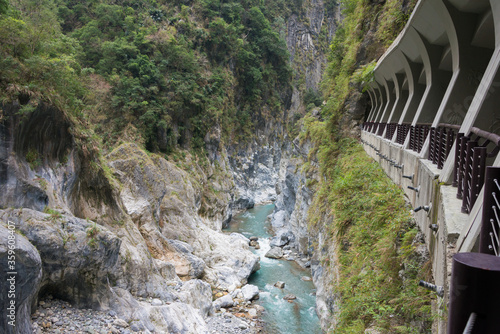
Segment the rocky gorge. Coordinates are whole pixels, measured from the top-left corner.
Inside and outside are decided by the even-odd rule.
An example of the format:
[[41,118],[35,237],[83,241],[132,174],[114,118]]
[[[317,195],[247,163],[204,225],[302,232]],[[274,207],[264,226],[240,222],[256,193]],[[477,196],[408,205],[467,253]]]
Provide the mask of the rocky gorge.
[[[402,27],[416,1],[298,0],[237,1],[201,0],[152,1],[71,1],[0,0],[0,241],[2,277],[0,333],[106,333],[256,333],[377,332],[413,332],[412,327],[429,330],[432,297],[416,288],[418,278],[429,279],[428,261],[421,247],[422,241],[400,190],[387,183],[387,178],[357,144],[359,124],[370,101],[361,88],[372,78],[375,61]],[[258,223],[259,231],[233,229],[242,216]],[[290,292],[293,285],[306,292],[301,295]],[[271,318],[282,318],[283,330]]]
[[[162,158],[149,155],[135,144],[124,144],[105,157],[109,170],[96,172],[111,174],[103,177],[101,187],[91,182],[93,196],[79,199],[72,197],[82,193],[84,174],[74,143],[62,143],[69,148],[62,163],[57,157],[57,148],[42,140],[39,147],[28,146],[28,150],[36,150],[44,160],[32,167],[15,149],[21,149],[9,127],[4,127],[3,164],[2,192],[3,208],[0,214],[3,224],[15,226],[18,250],[16,266],[18,277],[29,280],[28,290],[16,296],[16,303],[26,311],[19,310],[17,319],[26,328],[30,328],[29,314],[36,309],[37,301],[49,296],[69,302],[75,307],[111,310],[126,323],[138,322],[145,332],[179,332],[202,333],[207,332],[206,318],[214,312],[212,291],[234,291],[245,284],[250,274],[259,268],[258,259],[248,249],[249,241],[240,235],[225,235],[220,232],[223,220],[232,213],[226,197],[233,184],[222,178],[210,183],[208,195],[203,189],[208,177],[194,161],[196,178]],[[49,130],[37,127],[29,129],[34,133],[51,135]],[[152,298],[162,302],[149,304],[139,298]],[[42,112],[48,113],[57,111],[42,110],[33,112],[33,118]],[[55,137],[53,142],[61,143],[64,139]],[[86,219],[79,218],[85,212]],[[206,214],[200,215],[202,209]]]
[[[262,121],[251,142],[239,144],[221,143],[220,129],[215,128],[204,138],[208,158],[184,150],[180,159],[167,159],[161,155],[149,152],[135,142],[124,142],[101,155],[90,139],[91,135],[74,129],[79,125],[68,114],[49,103],[41,103],[29,114],[22,114],[24,100],[2,105],[4,117],[0,126],[0,236],[7,241],[10,226],[15,226],[17,285],[20,292],[15,297],[17,328],[8,327],[3,316],[0,322],[0,328],[8,328],[7,333],[49,332],[142,333],[251,333],[259,331],[258,314],[263,311],[251,303],[259,292],[247,282],[250,275],[259,269],[259,260],[249,249],[250,240],[239,234],[223,234],[222,230],[236,211],[272,201],[276,204],[270,221],[276,236],[271,241],[272,246],[295,253],[297,262],[312,271],[317,290],[317,311],[326,326],[326,317],[334,308],[316,251],[322,248],[320,231],[308,231],[307,216],[314,190],[312,186],[319,175],[314,161],[307,164],[313,145],[290,132],[287,124],[306,113],[303,97],[307,88],[317,92],[326,61],[325,50],[334,33],[340,17],[340,8],[327,8],[323,0],[310,1],[303,16],[290,15],[283,30],[299,84],[294,85],[289,107],[282,116]],[[3,269],[7,267],[8,248],[0,248]],[[319,109],[310,112],[317,119],[321,118]],[[7,296],[2,294],[2,303],[7,303]]]
[[[306,154],[292,144],[293,150],[264,146],[239,166],[231,167],[231,161],[204,162],[189,154],[179,165],[153,154],[149,154],[133,143],[124,143],[105,156],[106,169],[98,170],[87,190],[93,196],[77,198],[86,184],[84,166],[74,142],[64,143],[72,137],[60,138],[48,124],[28,120],[29,132],[47,136],[38,143],[18,143],[12,130],[20,124],[11,124],[3,129],[2,165],[5,177],[2,184],[3,202],[0,218],[3,224],[2,237],[7,237],[9,224],[16,228],[17,274],[29,282],[16,302],[24,311],[17,314],[18,321],[28,331],[62,333],[73,328],[93,328],[96,332],[207,333],[222,320],[231,323],[235,333],[259,330],[254,321],[247,322],[219,312],[229,309],[245,318],[255,319],[262,310],[250,305],[259,292],[251,285],[246,285],[249,276],[259,268],[258,258],[249,251],[250,240],[240,234],[225,234],[221,231],[235,210],[274,200],[277,206],[271,220],[276,235],[271,242],[273,246],[293,249],[298,253],[297,260],[308,258],[302,265],[309,268],[312,251],[308,243],[305,216],[311,195],[294,169],[300,168],[300,158],[288,158],[295,153]],[[74,314],[80,309],[97,309],[101,323],[88,323],[95,313],[89,313],[80,323],[60,310],[62,305]],[[44,106],[32,114],[35,119],[41,113],[52,118],[58,118],[57,110]],[[22,151],[36,151],[40,158],[34,167]],[[2,259],[6,259],[7,249],[2,249]]]

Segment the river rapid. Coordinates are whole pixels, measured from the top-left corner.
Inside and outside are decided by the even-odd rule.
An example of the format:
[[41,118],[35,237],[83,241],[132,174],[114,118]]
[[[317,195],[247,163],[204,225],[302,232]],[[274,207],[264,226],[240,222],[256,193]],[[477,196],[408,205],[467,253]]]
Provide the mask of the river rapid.
[[[249,238],[253,236],[258,237],[260,249],[252,249],[260,258],[261,268],[249,278],[249,283],[258,286],[260,291],[260,298],[258,303],[266,309],[261,318],[265,323],[265,332],[275,334],[318,334],[322,333],[319,320],[315,310],[315,287],[310,279],[310,272],[302,268],[294,261],[271,259],[264,256],[270,248],[271,229],[268,217],[274,210],[274,204],[267,204],[258,206],[241,213],[234,217],[225,231],[230,232],[238,232]],[[285,282],[285,287],[281,289],[274,286],[277,281]],[[282,298],[290,294],[296,296],[295,300],[288,301]]]

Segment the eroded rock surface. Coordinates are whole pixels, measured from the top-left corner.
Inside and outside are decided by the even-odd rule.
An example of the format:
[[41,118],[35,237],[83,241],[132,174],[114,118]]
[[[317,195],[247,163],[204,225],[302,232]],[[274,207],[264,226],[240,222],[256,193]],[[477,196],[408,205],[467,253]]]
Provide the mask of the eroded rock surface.
[[0,243],[0,262],[2,285],[3,290],[0,294],[0,304],[2,308],[0,323],[0,327],[6,334],[17,333],[30,333],[32,328],[30,320],[30,316],[32,308],[32,303],[37,300],[38,286],[42,276],[42,262],[39,254],[36,248],[23,236],[14,231],[12,224],[10,229],[0,223],[0,239],[6,243]]
[[[70,170],[74,170],[72,186],[76,186],[83,175],[71,159],[56,166],[49,162],[32,167],[21,157],[12,152],[8,161],[10,179],[37,185],[38,191],[46,195],[45,207],[37,204],[24,207],[28,202],[16,202],[12,199],[23,191],[22,187],[12,188],[0,196],[1,207],[11,204],[21,207],[0,210],[1,222],[13,221],[18,232],[26,236],[39,252],[43,269],[39,284],[33,279],[32,297],[49,295],[65,300],[78,307],[89,307],[100,310],[112,310],[123,320],[144,329],[144,332],[206,333],[206,319],[212,312],[212,289],[233,290],[245,285],[250,274],[259,268],[258,257],[249,250],[249,240],[239,234],[225,235],[221,233],[222,222],[231,214],[231,190],[234,186],[231,179],[224,178],[212,167],[201,169],[193,158],[188,157],[186,163],[191,163],[193,173],[189,174],[161,157],[148,154],[134,144],[123,144],[107,156],[109,171],[109,194],[115,197],[111,200],[96,194],[94,200],[99,203],[83,202],[79,199],[74,203],[73,191],[64,190],[68,185],[65,176]],[[30,325],[30,312],[27,308],[18,320]],[[111,205],[107,214],[95,215],[107,206]],[[205,188],[209,174],[212,178],[210,189]],[[92,219],[78,217],[87,211]],[[143,298],[153,298],[146,303]]]

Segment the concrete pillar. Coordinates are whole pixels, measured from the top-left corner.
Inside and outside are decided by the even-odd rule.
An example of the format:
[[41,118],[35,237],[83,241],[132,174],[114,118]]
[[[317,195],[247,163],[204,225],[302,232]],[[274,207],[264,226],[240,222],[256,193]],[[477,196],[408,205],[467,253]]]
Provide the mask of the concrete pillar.
[[394,78],[389,78],[384,81],[385,83],[384,87],[387,98],[387,103],[380,120],[382,122],[387,122],[392,111],[394,104],[395,104],[398,97],[396,93],[395,82],[391,80]]
[[403,112],[400,117],[399,122],[400,124],[405,123],[411,123],[416,113],[421,100],[425,91],[426,86],[418,82],[419,76],[423,69],[423,64],[413,62],[401,52],[401,58],[404,67],[409,88],[409,96]]
[[[500,76],[498,72],[500,65],[500,2],[493,0],[490,0],[491,10],[480,15],[476,27],[471,44],[479,47],[483,50],[491,48],[493,43],[495,43],[495,48],[473,97],[471,102],[469,97],[465,99],[462,106],[456,107],[458,111],[468,107],[460,132],[465,133],[469,133],[471,128],[475,126],[484,130],[500,134],[500,112],[497,110],[500,103]],[[454,163],[455,163],[454,154],[450,154],[444,165],[440,178],[440,182],[451,183]],[[474,58],[466,58],[469,62],[473,62]],[[455,144],[451,151],[455,151]],[[485,51],[488,54],[492,53]]]
[[[453,76],[432,125],[436,127],[438,123],[447,123],[461,125],[478,87],[492,54],[492,50],[484,47],[480,47],[471,45],[480,16],[473,13],[465,13],[458,11],[455,7],[450,4],[445,4],[450,15],[452,26],[447,27],[448,33],[450,37],[450,41],[455,41],[455,45],[451,45],[448,52],[444,56],[439,67],[453,70]],[[450,57],[454,59],[451,62]]]
[[374,121],[379,122],[380,122],[383,113],[387,105],[387,95],[385,89],[385,78],[378,78],[380,79],[376,79],[377,85],[377,90],[379,98],[379,104],[380,102],[379,108],[375,117]]
[[374,102],[375,100],[374,104],[370,113],[370,122],[375,122],[375,119],[377,116],[378,111],[380,107],[380,99],[379,92],[378,92],[376,84],[372,84],[370,87],[370,91],[372,94]]
[[397,97],[396,103],[395,103],[392,111],[387,121],[393,123],[397,123],[405,107],[408,100],[409,94],[408,82],[405,74],[394,74],[393,79],[395,83],[395,89]]
[[424,37],[417,33],[420,36],[418,45],[421,50],[421,55],[423,60],[426,78],[426,88],[425,92],[414,119],[413,120],[413,125],[420,123],[432,123],[434,119],[445,92],[445,87],[447,87],[451,78],[451,72],[439,69],[440,62],[444,49],[442,46],[430,44]]
[[[440,103],[444,94],[444,89],[448,84],[451,76],[449,72],[438,69],[443,51],[443,46],[430,44],[416,29],[410,28],[407,33],[406,43],[402,44],[404,53],[406,48],[410,52],[414,53],[416,48],[423,65],[423,69],[418,78],[418,82],[427,85],[414,117],[412,120],[412,125],[419,123],[432,123]],[[407,136],[404,146],[408,148],[409,142],[409,136]]]
[[377,106],[377,102],[372,88],[370,86],[367,90],[371,103],[371,108],[369,112],[367,118],[366,116],[366,121],[371,121],[374,111],[375,110]]
[[[380,118],[379,122],[383,123],[387,123],[387,121],[395,103],[397,99],[397,97],[395,91],[395,85],[391,78],[387,78],[383,81],[384,83],[384,89],[386,96],[386,98],[387,102],[383,111]],[[382,134],[380,135],[385,136],[385,132],[387,131],[387,125],[384,130]]]

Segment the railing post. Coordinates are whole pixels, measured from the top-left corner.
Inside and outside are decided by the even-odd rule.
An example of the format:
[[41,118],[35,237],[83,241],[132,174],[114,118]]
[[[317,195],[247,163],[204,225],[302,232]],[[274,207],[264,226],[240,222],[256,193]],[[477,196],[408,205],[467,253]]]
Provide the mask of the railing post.
[[459,181],[460,160],[461,148],[462,139],[465,135],[462,133],[458,133],[456,138],[455,157],[454,165],[453,176],[452,186],[457,187],[458,187]]
[[479,144],[475,141],[468,141],[466,147],[465,164],[464,168],[463,185],[462,184],[463,190],[462,194],[463,196],[462,207],[461,209],[462,213],[469,213],[468,209],[471,201],[472,190],[472,186],[471,182],[472,180],[473,166],[473,162],[474,148]]
[[469,140],[469,138],[465,136],[461,138],[460,145],[458,172],[458,181],[457,198],[461,199],[463,198],[464,178],[465,171],[466,165],[467,143]]
[[433,162],[434,160],[435,149],[436,141],[435,135],[436,133],[436,128],[432,127],[431,126],[430,133],[430,143],[428,155],[428,160]]
[[500,208],[497,202],[495,201],[500,200],[500,189],[498,185],[500,182],[500,167],[487,167],[486,170],[484,184],[484,192],[482,215],[482,221],[479,248],[479,252],[488,254],[495,255],[495,246],[499,252],[499,244],[495,241],[492,245],[491,234],[495,232],[496,236],[500,236]]
[[382,136],[383,133],[386,126],[386,123],[380,123],[379,126],[378,130],[377,135]]
[[467,333],[472,333],[491,334],[498,333],[498,316],[500,313],[500,271],[500,259],[495,256],[479,253],[458,253],[453,256],[452,267],[452,274],[450,287],[449,302],[448,324],[447,328],[448,334],[466,333],[464,330],[473,312],[476,316],[473,326],[470,324]]
[[427,125],[422,125],[422,130],[421,137],[419,142],[418,153],[420,153],[423,147],[425,141],[429,132],[429,126]]

